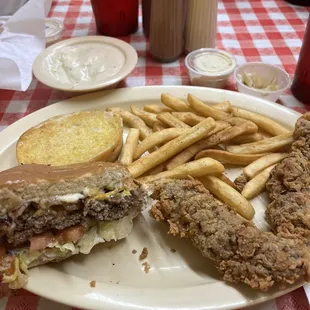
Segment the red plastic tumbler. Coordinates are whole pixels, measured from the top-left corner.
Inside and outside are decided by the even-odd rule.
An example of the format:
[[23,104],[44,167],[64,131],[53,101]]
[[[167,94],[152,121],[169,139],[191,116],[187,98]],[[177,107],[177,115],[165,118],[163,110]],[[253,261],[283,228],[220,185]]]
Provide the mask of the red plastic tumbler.
[[138,0],[91,0],[91,3],[96,22],[98,32],[103,35],[112,36],[124,36],[128,35],[137,31],[138,25]]
[[304,103],[310,104],[310,46],[310,16],[308,22],[304,36],[303,42],[300,53],[293,82],[291,89],[292,92],[295,97]]

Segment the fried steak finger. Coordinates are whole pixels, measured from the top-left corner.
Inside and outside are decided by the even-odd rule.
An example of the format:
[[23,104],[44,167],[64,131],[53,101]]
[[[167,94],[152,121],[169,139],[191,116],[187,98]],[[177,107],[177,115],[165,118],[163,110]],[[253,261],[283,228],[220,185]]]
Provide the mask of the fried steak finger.
[[296,123],[293,138],[294,140],[290,154],[279,164],[272,170],[270,180],[265,184],[272,202],[267,208],[266,213],[267,219],[274,232],[288,238],[295,237],[308,241],[310,237],[310,196],[306,189],[310,186],[310,120],[310,113],[305,113]]
[[215,199],[203,186],[198,180],[168,180],[155,183],[153,197],[158,201],[150,211],[150,215],[158,220],[168,221],[170,228],[169,233],[190,239],[194,245],[198,248],[203,256],[212,260],[223,277],[225,281],[236,283],[245,283],[251,287],[265,291],[275,285],[283,288],[301,278],[310,278],[310,255],[309,250],[300,240],[287,239],[274,235],[269,232],[262,232],[250,222],[243,219],[237,215],[235,211],[229,209],[228,206]]

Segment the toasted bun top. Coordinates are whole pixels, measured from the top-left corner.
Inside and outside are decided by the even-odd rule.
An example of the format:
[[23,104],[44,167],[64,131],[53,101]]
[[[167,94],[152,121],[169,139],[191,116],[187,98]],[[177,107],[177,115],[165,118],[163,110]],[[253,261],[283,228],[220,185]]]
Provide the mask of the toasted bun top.
[[75,179],[87,174],[102,174],[105,169],[110,168],[114,168],[122,171],[121,178],[125,175],[129,175],[129,173],[124,165],[116,163],[100,162],[93,162],[91,163],[86,163],[76,164],[64,166],[52,166],[36,164],[22,165],[0,172],[0,187],[7,187],[15,185],[19,183],[27,182],[28,183],[36,183],[42,181],[42,180],[52,182],[63,180],[66,181],[66,180]]
[[81,111],[70,114],[62,115],[53,117],[27,130],[19,139],[16,146],[16,154],[18,163],[29,164],[49,164],[53,166],[60,166],[86,162],[102,161],[105,162],[113,162],[118,156],[122,146],[123,138],[123,126],[121,117],[119,115],[100,110],[94,110],[92,111]]

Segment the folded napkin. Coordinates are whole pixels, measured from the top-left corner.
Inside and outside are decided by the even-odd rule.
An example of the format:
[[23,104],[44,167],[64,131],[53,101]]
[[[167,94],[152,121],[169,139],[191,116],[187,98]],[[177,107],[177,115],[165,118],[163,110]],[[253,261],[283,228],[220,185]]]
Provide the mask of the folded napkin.
[[6,23],[2,26],[3,30],[0,35],[0,89],[8,89],[26,91],[30,84],[32,79],[32,66],[36,57],[45,47],[45,18],[50,8],[52,0],[30,0],[25,5],[20,8],[17,12],[8,19]]
[[0,14],[1,16],[6,15],[12,15],[29,0],[10,0],[8,1],[0,1]]

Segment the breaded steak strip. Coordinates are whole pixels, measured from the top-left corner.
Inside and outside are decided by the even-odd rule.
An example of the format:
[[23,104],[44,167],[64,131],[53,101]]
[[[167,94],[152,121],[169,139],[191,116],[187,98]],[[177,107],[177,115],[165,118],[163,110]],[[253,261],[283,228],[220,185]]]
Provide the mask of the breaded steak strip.
[[310,255],[309,250],[301,241],[292,239],[285,239],[268,232],[261,232],[250,222],[243,219],[227,206],[216,199],[209,193],[199,181],[193,180],[168,180],[155,184],[153,198],[159,201],[150,209],[150,215],[157,220],[163,220],[168,222],[170,226],[169,233],[190,239],[195,246],[200,250],[203,256],[212,260],[226,281],[236,283],[243,282],[254,288],[266,291],[275,284],[282,288],[300,278],[310,278]]
[[272,202],[267,208],[266,213],[267,219],[274,232],[285,237],[297,237],[307,241],[310,236],[310,196],[306,190],[310,185],[310,166],[309,162],[310,158],[310,113],[306,113],[296,122],[294,134],[294,140],[290,155],[274,168],[272,171],[270,180],[267,182],[266,187]]

